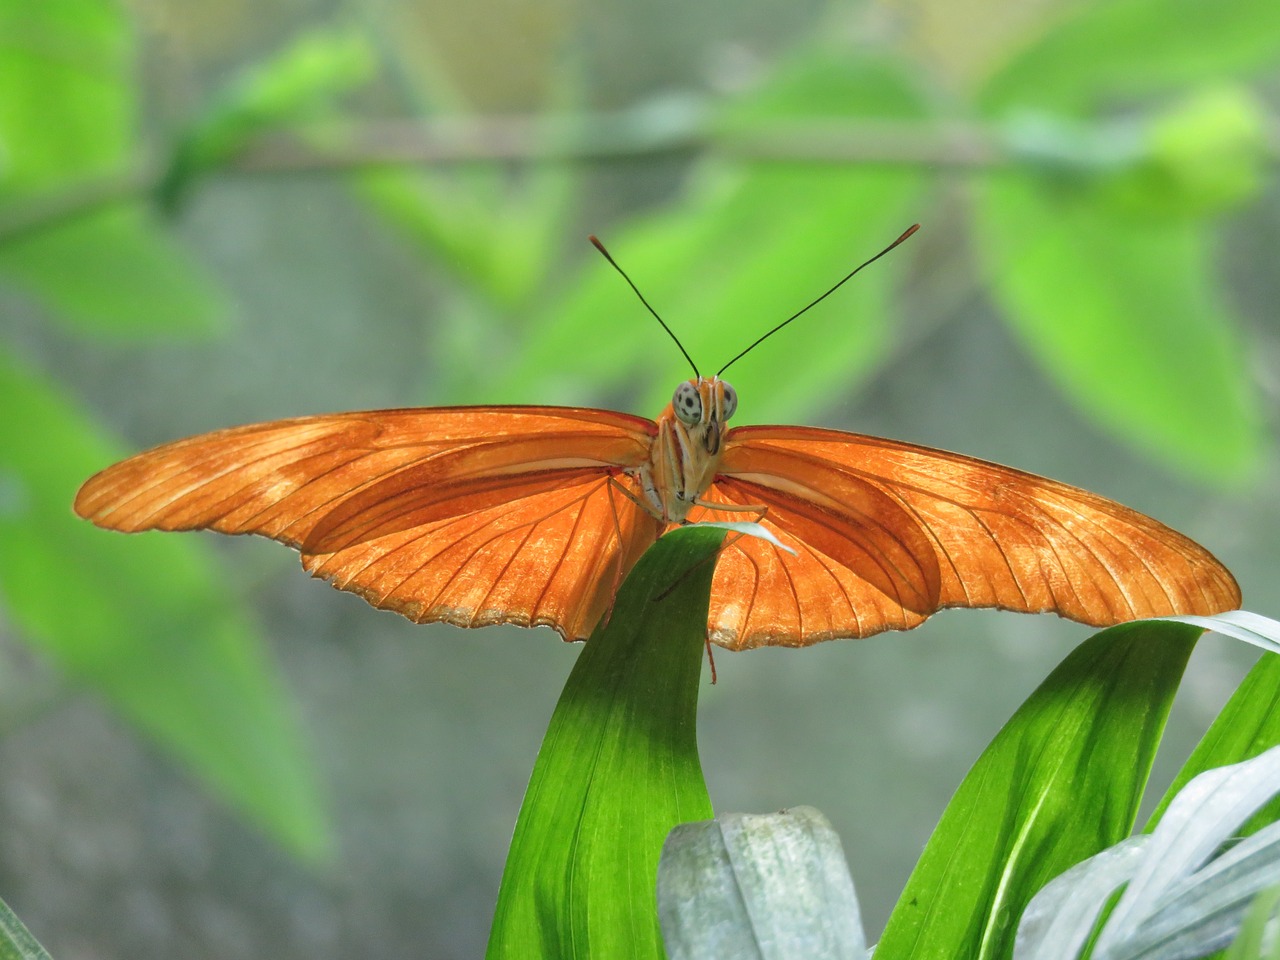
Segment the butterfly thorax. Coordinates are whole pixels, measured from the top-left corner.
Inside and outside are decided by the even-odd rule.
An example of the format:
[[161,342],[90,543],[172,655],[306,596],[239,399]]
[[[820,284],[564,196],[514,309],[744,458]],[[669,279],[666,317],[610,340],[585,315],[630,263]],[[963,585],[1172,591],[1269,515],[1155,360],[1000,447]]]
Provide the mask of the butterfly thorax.
[[646,501],[656,515],[667,522],[680,523],[685,521],[696,500],[709,489],[719,468],[727,426],[725,422],[736,410],[736,393],[729,384],[716,378],[699,378],[682,383],[677,389],[673,400],[657,418],[658,431],[646,462],[626,471],[639,481]]

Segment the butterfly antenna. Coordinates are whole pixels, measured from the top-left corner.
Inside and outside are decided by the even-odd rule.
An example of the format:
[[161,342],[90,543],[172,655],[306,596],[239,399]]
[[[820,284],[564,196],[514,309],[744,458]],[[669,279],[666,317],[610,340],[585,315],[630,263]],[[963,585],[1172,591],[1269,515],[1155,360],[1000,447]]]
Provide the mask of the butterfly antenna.
[[761,343],[829,296],[863,269],[884,256],[913,235],[921,225],[917,223],[908,228],[894,241],[874,256],[859,265],[820,296],[761,336],[729,361],[715,375],[719,377],[726,369]]
[[588,239],[630,286],[640,300],[673,340],[693,369],[696,377],[701,377],[698,369],[690,356],[676,336],[645,298],[636,285],[622,268],[616,262],[596,236],[592,235]]

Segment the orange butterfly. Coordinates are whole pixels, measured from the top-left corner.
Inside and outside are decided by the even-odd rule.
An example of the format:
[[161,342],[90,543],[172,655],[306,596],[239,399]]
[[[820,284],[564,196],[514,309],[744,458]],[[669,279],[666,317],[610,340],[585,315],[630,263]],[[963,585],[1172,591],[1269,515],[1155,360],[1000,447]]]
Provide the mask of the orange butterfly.
[[[1165,614],[1214,614],[1239,606],[1240,592],[1230,573],[1200,545],[1145,515],[1084,490],[977,459],[886,439],[808,427],[725,426],[738,405],[734,389],[717,375],[684,381],[657,420],[597,409],[520,406],[399,409],[306,417],[227,429],[169,443],[109,467],[84,483],[75,500],[76,512],[100,526],[121,531],[206,529],[264,535],[297,549],[309,573],[418,622],[441,621],[468,627],[504,623],[553,626],[566,640],[586,639],[639,555],[672,525],[708,519],[756,518],[790,550],[751,535],[729,539],[717,560],[708,623],[708,639],[733,650],[769,644],[793,646],[913,627],[944,607],[991,607],[1024,612],[1053,612],[1094,626]],[[912,229],[768,334],[778,330],[916,231]]]

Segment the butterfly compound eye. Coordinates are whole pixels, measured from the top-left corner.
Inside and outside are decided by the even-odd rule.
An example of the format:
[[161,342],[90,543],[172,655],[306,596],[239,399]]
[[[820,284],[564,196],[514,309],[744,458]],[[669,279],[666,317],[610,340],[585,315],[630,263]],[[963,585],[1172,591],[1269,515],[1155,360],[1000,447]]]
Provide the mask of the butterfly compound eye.
[[687,381],[680,384],[674,394],[672,403],[675,414],[685,425],[693,425],[700,421],[702,414],[702,403],[698,388],[691,382]]
[[730,384],[722,381],[723,391],[722,412],[722,419],[727,420],[733,416],[736,411],[738,400],[736,391]]

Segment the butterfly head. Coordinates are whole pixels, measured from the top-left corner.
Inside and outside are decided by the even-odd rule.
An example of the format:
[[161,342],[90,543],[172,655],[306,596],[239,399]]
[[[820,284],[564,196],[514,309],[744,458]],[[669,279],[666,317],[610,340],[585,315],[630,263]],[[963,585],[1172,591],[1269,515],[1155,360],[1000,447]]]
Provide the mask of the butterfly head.
[[700,377],[682,382],[675,391],[672,402],[673,413],[680,421],[689,427],[713,423],[723,423],[733,416],[737,405],[736,391],[728,382],[715,377],[705,378]]
[[721,445],[722,425],[736,412],[737,402],[736,391],[729,383],[716,377],[705,378],[700,376],[680,383],[673,396],[671,410],[682,431],[691,442],[700,446],[709,454],[718,454]]

